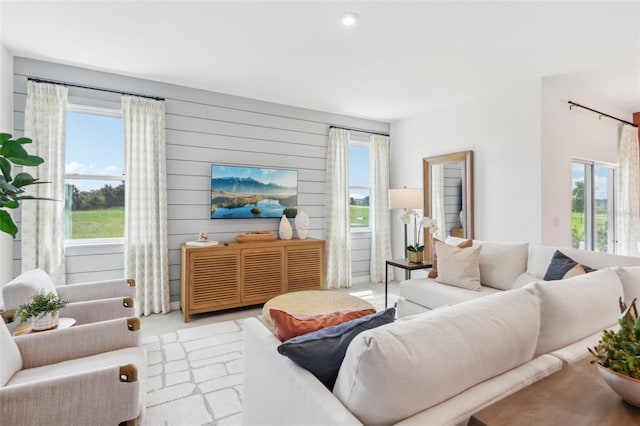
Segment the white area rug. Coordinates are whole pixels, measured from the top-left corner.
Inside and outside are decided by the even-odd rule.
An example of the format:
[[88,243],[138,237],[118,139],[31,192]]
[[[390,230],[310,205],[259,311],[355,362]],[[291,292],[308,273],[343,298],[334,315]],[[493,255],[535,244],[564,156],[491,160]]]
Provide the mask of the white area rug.
[[148,351],[149,367],[147,410],[144,423],[149,426],[237,425],[241,423],[242,372],[243,368],[242,350],[243,350],[242,324],[245,320],[235,320],[189,328],[145,338],[142,343]]

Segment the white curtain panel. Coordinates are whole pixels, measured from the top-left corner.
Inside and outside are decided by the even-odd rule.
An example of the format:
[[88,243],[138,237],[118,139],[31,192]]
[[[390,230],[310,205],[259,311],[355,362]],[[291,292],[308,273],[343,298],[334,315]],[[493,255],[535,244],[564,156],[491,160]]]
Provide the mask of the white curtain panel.
[[[370,135],[370,165],[371,175],[370,212],[369,218],[372,231],[370,266],[370,282],[383,282],[385,278],[385,272],[386,260],[391,258],[390,215],[388,193],[389,195],[389,137],[380,135]],[[389,270],[389,280],[393,280],[393,271]]]
[[63,86],[29,81],[27,85],[24,136],[32,139],[33,144],[24,146],[30,154],[44,158],[44,163],[36,167],[24,167],[24,171],[46,183],[28,187],[27,195],[51,198],[57,201],[46,201],[26,200],[21,205],[21,237],[22,271],[40,268],[47,272],[56,284],[66,284],[64,239],[65,241],[64,218],[64,181],[65,159],[66,120],[68,89]]
[[640,152],[637,128],[629,125],[623,125],[618,146],[618,161],[616,209],[617,238],[616,253],[623,255],[636,256],[640,255],[638,244],[640,240]]
[[122,101],[125,138],[125,276],[136,280],[137,314],[164,313],[170,312],[170,292],[168,274],[167,208],[165,126],[165,106],[163,101],[159,101],[130,96],[123,96]]
[[431,212],[432,216],[431,219],[435,220],[438,228],[437,232],[433,236],[439,240],[444,241],[446,237],[446,227],[444,203],[444,171],[442,165],[433,165],[431,176],[432,180],[431,187],[432,191],[431,198],[431,205],[432,207]]
[[351,287],[351,251],[349,186],[348,163],[349,139],[349,132],[344,129],[331,128],[329,134],[327,166],[327,209],[326,213],[327,221],[327,268],[326,288],[332,288]]

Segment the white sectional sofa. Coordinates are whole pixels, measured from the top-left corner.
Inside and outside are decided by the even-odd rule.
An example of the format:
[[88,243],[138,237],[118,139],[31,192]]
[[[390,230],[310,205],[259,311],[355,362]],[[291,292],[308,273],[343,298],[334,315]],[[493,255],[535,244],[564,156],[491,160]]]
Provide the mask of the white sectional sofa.
[[[480,281],[482,285],[478,291],[436,282],[433,278],[416,278],[401,282],[399,286],[398,311],[399,318],[466,301],[507,290],[518,288],[537,280],[542,280],[554,253],[558,250],[580,263],[596,269],[617,266],[640,266],[640,258],[623,256],[569,248],[563,248],[526,243],[518,244],[473,240],[473,246],[482,246],[480,253]],[[446,243],[454,245],[466,240],[448,236]],[[637,295],[630,295],[631,299]]]
[[[501,269],[488,263],[489,258],[499,259],[504,263],[508,244],[477,242],[485,245],[485,256],[480,263],[484,280],[494,285],[512,278],[521,287],[506,291],[492,287],[477,291],[483,297],[461,296],[430,306],[419,305],[425,312],[399,319],[395,322],[361,333],[350,343],[333,390],[326,388],[314,375],[278,353],[279,340],[256,318],[245,321],[243,425],[426,425],[465,425],[474,412],[561,369],[565,363],[573,362],[588,355],[586,348],[596,343],[603,329],[616,328],[619,296],[628,301],[640,294],[640,265],[640,259],[566,249],[561,249],[576,260],[601,270],[559,281],[540,281],[555,248],[536,245],[525,245],[527,257],[518,261],[523,271],[516,273],[516,268]],[[402,286],[423,282],[435,289],[441,285],[422,278],[405,282]],[[418,304],[405,296],[405,303]],[[431,299],[427,297],[423,303],[429,305]],[[427,295],[440,294],[436,289]]]

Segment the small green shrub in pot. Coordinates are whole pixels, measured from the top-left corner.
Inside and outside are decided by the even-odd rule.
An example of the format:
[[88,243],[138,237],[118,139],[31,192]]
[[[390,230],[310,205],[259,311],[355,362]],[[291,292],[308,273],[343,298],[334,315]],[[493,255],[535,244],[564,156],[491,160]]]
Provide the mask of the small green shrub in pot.
[[20,318],[21,322],[24,322],[31,318],[37,319],[49,313],[55,313],[66,306],[69,302],[66,300],[61,298],[52,292],[45,294],[43,291],[34,295],[31,302],[20,305],[16,311],[16,316]]

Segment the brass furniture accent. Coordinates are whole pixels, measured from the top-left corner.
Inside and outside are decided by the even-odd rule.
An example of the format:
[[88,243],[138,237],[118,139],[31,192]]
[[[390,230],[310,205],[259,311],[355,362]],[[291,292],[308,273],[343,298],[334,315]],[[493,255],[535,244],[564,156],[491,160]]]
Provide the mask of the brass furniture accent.
[[[460,226],[452,227],[444,237],[451,235],[469,239],[474,239],[474,205],[473,162],[473,151],[469,150],[455,153],[423,158],[424,215],[436,220],[436,206],[447,204],[447,199],[458,199],[459,203],[453,203],[459,206],[459,211],[447,211],[447,206],[444,207],[445,211],[440,215],[457,216],[462,229],[456,229]],[[433,182],[434,170],[446,181],[458,179],[461,191],[458,198],[442,192],[443,199],[433,200],[435,194],[432,186]],[[425,229],[425,261],[432,261],[433,237],[429,231]],[[450,178],[445,175],[446,170],[458,170],[458,176]],[[442,232],[448,231],[439,223]]]
[[191,314],[200,313],[263,303],[274,297],[287,292],[303,290],[319,290],[324,287],[325,277],[325,241],[308,238],[303,240],[296,239],[261,242],[227,243],[221,245],[206,247],[197,247],[182,245],[181,280],[181,306],[184,316],[184,322],[189,322]]
[[470,418],[469,426],[514,425],[588,425],[611,426],[636,425],[640,424],[640,409],[624,402],[605,382],[597,370],[597,366],[591,363],[591,357],[586,357],[581,360],[564,366],[561,370],[479,411]]

